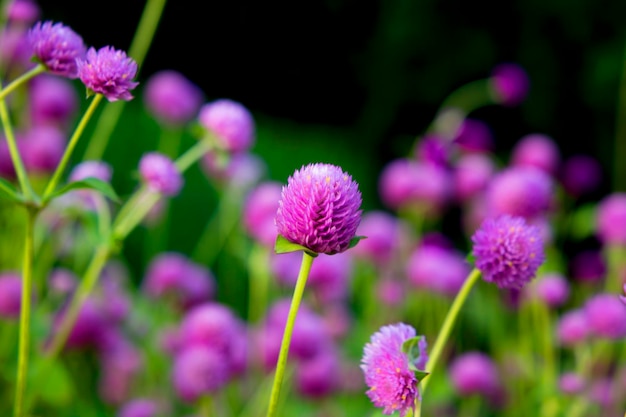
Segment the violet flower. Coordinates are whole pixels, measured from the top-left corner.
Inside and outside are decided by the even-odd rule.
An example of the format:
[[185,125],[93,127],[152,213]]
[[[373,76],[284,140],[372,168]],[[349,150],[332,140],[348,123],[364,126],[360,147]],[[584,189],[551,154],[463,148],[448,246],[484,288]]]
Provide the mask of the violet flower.
[[473,254],[476,260],[475,265],[480,270],[485,281],[494,283],[501,288],[520,289],[535,276],[538,268],[543,262],[545,258],[542,238],[537,227],[527,224],[523,218],[506,215],[495,218],[487,218],[472,237],[473,247]]
[[215,136],[221,148],[230,153],[237,153],[246,151],[251,147],[255,140],[254,131],[254,120],[248,110],[241,103],[226,99],[220,99],[202,106],[198,118],[200,124]]
[[598,204],[596,216],[596,229],[598,237],[606,244],[621,245],[626,245],[626,193],[622,193],[616,192],[606,197]]
[[530,82],[525,70],[519,65],[512,63],[504,63],[495,67],[492,72],[490,80],[492,90],[496,100],[503,105],[508,106],[514,106],[524,101],[528,93]]
[[144,155],[140,161],[139,168],[140,173],[143,180],[152,191],[160,193],[166,196],[175,196],[181,190],[183,183],[183,179],[181,174],[172,160],[168,157],[162,154],[155,152],[151,152]]
[[456,391],[463,396],[468,396],[474,394],[478,394],[488,398],[493,398],[498,394],[500,385],[500,380],[496,366],[490,357],[481,352],[468,352],[457,357],[452,364],[449,371],[452,383]]
[[193,402],[197,400],[202,396],[211,394],[219,390],[228,382],[229,376],[229,370],[228,363],[219,352],[204,346],[192,346],[177,355],[174,362],[172,379],[175,390],[181,399],[187,402]]
[[147,108],[150,112],[157,120],[169,125],[178,126],[187,123],[195,118],[201,105],[203,98],[203,94],[199,87],[186,78],[183,74],[173,70],[164,70],[156,73],[150,77],[146,84],[144,92],[144,101]]
[[0,319],[8,319],[13,320],[19,318],[21,309],[22,280],[19,274],[11,273],[3,273],[0,277]]
[[81,37],[70,28],[60,23],[55,24],[51,21],[36,23],[30,30],[28,34],[29,42],[36,60],[42,64],[53,74],[73,79],[78,77],[78,65],[77,61],[83,58],[85,54],[85,46]]
[[383,407],[383,413],[388,415],[398,410],[401,417],[405,416],[409,410],[414,409],[416,399],[419,399],[418,380],[412,367],[423,370],[427,361],[426,343],[423,337],[419,346],[419,356],[416,363],[411,364],[408,355],[401,350],[404,342],[416,336],[415,328],[403,323],[398,323],[391,325],[383,326],[380,330],[372,335],[370,342],[365,345],[363,357],[361,363],[361,368],[364,373],[366,386],[370,387],[366,393],[376,407]]
[[560,159],[560,153],[556,144],[552,138],[544,134],[535,133],[524,136],[520,140],[514,147],[511,158],[511,165],[517,166],[535,167],[551,175],[555,175],[559,169]]
[[128,57],[124,51],[117,50],[110,46],[105,46],[97,51],[92,47],[87,51],[85,59],[77,59],[78,76],[85,85],[89,91],[101,94],[106,97],[108,101],[113,102],[119,100],[130,101],[133,97],[129,91],[138,86],[138,82],[132,81],[137,72],[137,64],[132,58]]
[[302,246],[315,253],[334,254],[344,252],[350,247],[360,221],[362,200],[358,185],[352,178],[340,168],[334,165],[317,163],[304,166],[289,177],[287,186],[283,187],[281,198],[276,216],[276,222],[278,233],[287,240]]

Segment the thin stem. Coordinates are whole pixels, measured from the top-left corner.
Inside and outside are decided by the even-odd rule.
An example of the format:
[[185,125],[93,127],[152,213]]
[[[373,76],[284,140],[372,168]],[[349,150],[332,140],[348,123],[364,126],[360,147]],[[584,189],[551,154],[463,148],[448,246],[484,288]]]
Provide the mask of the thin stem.
[[[449,310],[432,350],[425,370],[430,373],[434,371],[455,323],[459,312],[474,285],[480,277],[480,271],[475,268],[471,272],[467,278]],[[423,395],[432,376],[429,376],[421,382]]]
[[103,268],[110,254],[110,249],[108,241],[100,245],[96,251],[85,273],[84,277],[75,293],[65,314],[64,315],[58,330],[55,334],[51,343],[47,351],[48,358],[54,358],[59,354],[66,342],[76,321],[81,308],[91,292],[96,283]]
[[[144,9],[130,48],[128,55],[136,61],[139,71],[152,42],[167,0],[148,0]],[[93,160],[98,160],[102,158],[114,129],[127,102],[123,101],[116,105],[108,102],[103,110],[98,121],[93,135],[85,152],[84,159]]]
[[118,217],[113,227],[113,235],[117,241],[123,241],[130,233],[145,217],[161,197],[159,193],[152,191],[147,188],[142,188],[134,206],[128,207],[131,209],[127,210],[127,217]]
[[182,172],[186,171],[191,165],[197,161],[206,153],[211,150],[214,146],[212,142],[207,140],[201,140],[189,149],[175,161],[176,167]]
[[5,87],[0,90],[0,100],[2,100],[9,94],[21,85],[31,79],[37,75],[42,73],[46,71],[46,67],[42,64],[39,64],[33,68],[14,80]]
[[297,280],[292,299],[282,340],[271,393],[267,417],[271,417],[276,415],[281,386],[284,376],[292,334],[299,307],[314,257],[303,251],[303,256],[299,274]]
[[20,417],[25,415],[24,402],[28,369],[28,361],[30,342],[30,319],[32,288],[33,248],[34,236],[34,224],[37,213],[34,209],[27,209],[27,218],[25,236],[22,276],[22,286],[19,340],[18,357],[17,378],[14,409],[14,417]]
[[43,201],[46,202],[57,186],[61,176],[64,172],[75,147],[89,120],[100,102],[104,96],[101,94],[96,94],[71,137],[60,162],[45,190],[43,196]]
[[25,197],[29,200],[34,196],[34,192],[29,181],[24,165],[19,152],[13,132],[6,104],[4,100],[0,100],[0,118],[2,122],[4,131],[13,165],[17,175],[21,190]]
[[249,265],[248,318],[248,323],[256,323],[261,317],[267,305],[269,284],[270,278],[268,268],[268,248],[261,244],[255,243],[249,256]]

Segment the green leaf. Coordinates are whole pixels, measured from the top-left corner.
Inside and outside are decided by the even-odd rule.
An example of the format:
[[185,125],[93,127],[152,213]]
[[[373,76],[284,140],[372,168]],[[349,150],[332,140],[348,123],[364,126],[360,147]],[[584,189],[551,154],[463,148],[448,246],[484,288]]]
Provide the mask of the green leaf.
[[92,177],[69,183],[53,193],[49,196],[48,201],[63,195],[73,190],[82,189],[89,189],[97,191],[116,202],[120,200],[118,196],[109,183]]
[[423,379],[430,374],[422,370],[417,369],[414,364],[417,362],[420,357],[421,353],[419,348],[419,344],[425,336],[417,336],[412,338],[408,339],[403,343],[401,348],[403,353],[407,355],[409,364],[409,368],[413,371],[419,383]]
[[0,198],[4,198],[16,202],[23,202],[23,198],[14,186],[14,185],[4,179],[0,178]]
[[69,404],[72,400],[74,396],[74,387],[70,376],[68,372],[61,362],[46,358],[37,360],[32,364],[31,376],[29,384],[36,391],[39,398],[43,401],[54,406],[61,406]]
[[354,247],[362,240],[368,238],[365,236],[354,236],[350,241],[349,248],[353,248]]
[[292,242],[288,240],[284,237],[282,235],[278,235],[275,244],[275,253],[278,254],[294,252],[299,251],[304,251],[308,254],[313,257],[317,257],[318,254],[303,246]]

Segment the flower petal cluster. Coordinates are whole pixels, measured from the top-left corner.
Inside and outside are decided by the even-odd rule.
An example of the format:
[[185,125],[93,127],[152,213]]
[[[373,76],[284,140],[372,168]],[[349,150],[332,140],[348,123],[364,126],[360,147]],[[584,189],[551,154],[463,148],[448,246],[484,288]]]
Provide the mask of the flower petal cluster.
[[361,218],[361,212],[360,208],[362,200],[358,185],[352,178],[339,167],[329,164],[316,163],[308,165],[295,172],[288,180],[287,186],[283,187],[281,198],[275,221],[277,226],[278,233],[289,241],[305,247],[316,253],[333,254],[343,252],[349,248],[351,240],[355,235]]
[[416,336],[415,328],[403,323],[384,326],[377,332],[372,335],[370,342],[365,345],[361,368],[364,373],[366,384],[369,388],[367,394],[376,407],[383,407],[383,413],[388,415],[398,410],[401,417],[406,415],[408,411],[414,409],[415,399],[419,398],[418,381],[410,365],[423,370],[427,361],[426,345],[424,337],[419,345],[420,355],[415,364],[410,364],[408,355],[402,351],[402,346],[405,341]]
[[152,191],[161,193],[166,196],[174,196],[179,192],[183,184],[183,180],[182,176],[171,159],[164,155],[156,152],[151,152],[144,155],[140,161],[139,170],[142,178],[147,185]]
[[203,98],[203,94],[200,88],[188,79],[182,74],[173,70],[163,70],[151,76],[146,85],[144,93],[144,100],[147,108],[154,117],[159,121],[169,125],[178,126],[189,122],[195,117],[201,105]]
[[78,76],[88,89],[96,93],[102,94],[111,102],[119,100],[129,101],[134,97],[129,92],[139,84],[133,80],[137,71],[137,64],[132,58],[128,57],[124,51],[117,50],[110,46],[106,46],[96,51],[93,47],[87,51],[85,59],[77,59]]
[[77,61],[84,57],[86,48],[81,37],[70,28],[60,23],[54,23],[50,21],[36,23],[30,30],[28,34],[28,39],[35,59],[45,66],[47,70],[54,74],[74,79],[78,77],[78,72]]
[[484,279],[497,285],[501,288],[520,289],[535,276],[538,268],[543,262],[545,258],[542,237],[538,227],[527,224],[523,218],[505,215],[494,218],[487,218],[472,237],[473,247],[473,254],[476,259],[475,265],[482,273]]
[[219,99],[201,107],[198,119],[200,124],[215,135],[221,148],[231,153],[246,152],[253,144],[255,139],[254,130],[254,121],[249,111],[241,104],[235,101],[227,99]]

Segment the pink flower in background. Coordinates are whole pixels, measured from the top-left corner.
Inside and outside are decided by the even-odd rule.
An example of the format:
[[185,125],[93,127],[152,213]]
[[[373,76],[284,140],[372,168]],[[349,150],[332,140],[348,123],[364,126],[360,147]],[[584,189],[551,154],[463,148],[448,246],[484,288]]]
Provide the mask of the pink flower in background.
[[51,21],[36,23],[30,30],[28,34],[29,42],[35,59],[46,67],[51,73],[73,79],[78,77],[78,66],[77,61],[84,57],[86,48],[81,37],[70,28],[60,23],[55,24]]

